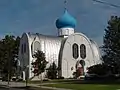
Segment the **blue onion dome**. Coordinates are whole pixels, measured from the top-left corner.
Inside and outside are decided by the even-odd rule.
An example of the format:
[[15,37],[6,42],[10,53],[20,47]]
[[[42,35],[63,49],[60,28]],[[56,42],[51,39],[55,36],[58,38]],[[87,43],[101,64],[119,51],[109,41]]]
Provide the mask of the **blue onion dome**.
[[75,28],[76,24],[76,19],[70,15],[67,11],[68,10],[65,10],[64,14],[60,19],[59,17],[56,21],[56,26],[58,29],[67,27],[71,28]]

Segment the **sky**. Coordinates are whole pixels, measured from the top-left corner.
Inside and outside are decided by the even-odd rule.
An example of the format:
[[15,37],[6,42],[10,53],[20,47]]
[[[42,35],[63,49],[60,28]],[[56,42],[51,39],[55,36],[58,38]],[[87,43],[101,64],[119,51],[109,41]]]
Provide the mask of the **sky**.
[[[55,25],[55,23],[56,19],[62,16],[64,12],[64,0],[0,0],[0,35],[1,39],[4,35],[9,34],[11,34],[17,36],[19,35],[20,36],[25,32],[39,33],[47,35],[57,35],[57,29]],[[120,8],[116,8],[111,6],[102,4],[97,2],[95,2],[92,0],[68,0],[66,6],[68,11],[72,16],[76,18],[77,22],[77,24],[76,29],[75,27],[76,32],[80,32],[83,33],[90,38],[94,40],[98,43],[99,46],[101,46],[103,42],[104,29],[107,27],[107,23],[110,18],[110,16],[115,15],[120,16]],[[102,0],[116,5],[120,5],[120,0]]]

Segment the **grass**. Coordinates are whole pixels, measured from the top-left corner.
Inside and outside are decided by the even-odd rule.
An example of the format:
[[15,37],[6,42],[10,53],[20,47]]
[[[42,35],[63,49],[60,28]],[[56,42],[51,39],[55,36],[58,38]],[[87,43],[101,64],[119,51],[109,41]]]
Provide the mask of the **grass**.
[[[108,80],[104,81],[106,80],[95,81],[93,80],[91,81],[87,80],[89,81],[84,80],[86,81],[76,80],[70,80],[60,79],[58,80],[57,78],[56,80],[44,81],[41,83],[47,83],[49,84],[44,84],[44,86],[50,87],[63,88],[75,90],[120,90],[120,80]],[[42,82],[40,81],[30,81],[29,83],[39,84]],[[39,89],[37,90],[41,90],[43,89]]]
[[61,83],[57,84],[48,84],[43,86],[47,86],[50,87],[63,88],[76,90],[116,90],[120,89],[120,85],[118,84],[70,84],[64,83]]
[[[33,87],[29,86],[31,87],[14,87],[14,89],[19,90],[17,89],[22,90],[24,89],[25,90],[52,90],[50,89],[38,87]],[[12,87],[11,90],[13,89]]]
[[51,90],[51,89],[39,88],[33,88],[35,89],[31,88],[33,89],[27,89],[30,90]]
[[[44,83],[52,83],[63,82],[67,80],[62,79],[54,79],[54,80],[42,81],[43,84]],[[28,81],[28,83],[38,84],[42,83],[41,82],[40,80],[35,80],[37,81]]]

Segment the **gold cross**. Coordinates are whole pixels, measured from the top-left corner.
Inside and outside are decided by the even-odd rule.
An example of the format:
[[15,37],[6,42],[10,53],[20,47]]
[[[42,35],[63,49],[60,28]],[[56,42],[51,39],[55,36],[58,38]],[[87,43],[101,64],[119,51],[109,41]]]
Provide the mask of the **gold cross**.
[[66,9],[67,0],[65,0],[64,3],[64,8]]

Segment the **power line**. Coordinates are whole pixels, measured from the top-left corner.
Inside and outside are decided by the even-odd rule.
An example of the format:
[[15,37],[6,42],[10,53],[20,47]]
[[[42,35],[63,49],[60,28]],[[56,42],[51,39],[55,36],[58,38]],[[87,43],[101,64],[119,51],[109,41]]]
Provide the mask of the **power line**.
[[118,5],[112,4],[108,2],[99,0],[93,0],[93,1],[103,4],[111,6],[116,8],[120,8],[120,6]]

